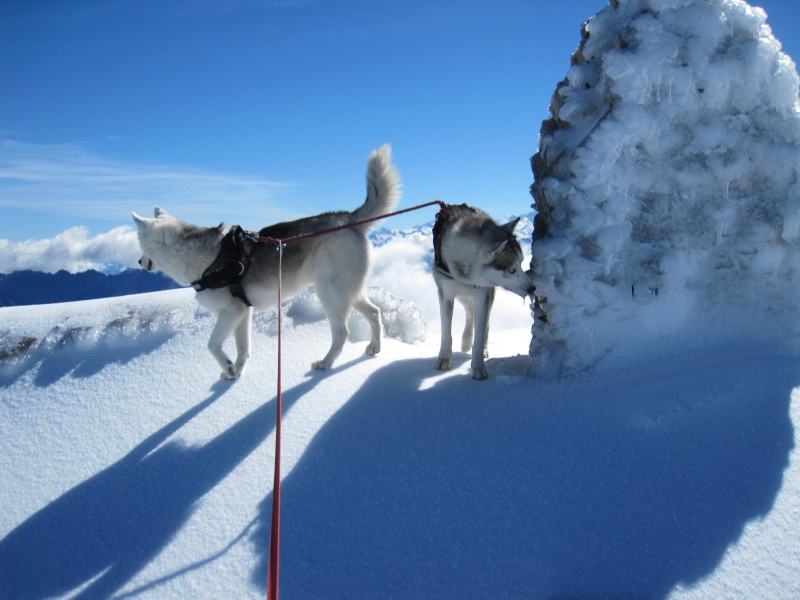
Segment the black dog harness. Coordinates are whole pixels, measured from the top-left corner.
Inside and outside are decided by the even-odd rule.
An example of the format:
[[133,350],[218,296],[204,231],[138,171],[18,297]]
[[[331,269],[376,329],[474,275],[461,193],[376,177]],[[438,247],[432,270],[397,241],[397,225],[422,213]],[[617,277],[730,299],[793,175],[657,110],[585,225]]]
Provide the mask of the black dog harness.
[[222,238],[220,251],[217,257],[205,271],[200,279],[191,283],[192,287],[198,292],[207,289],[217,289],[228,286],[233,296],[238,298],[248,306],[252,306],[246,296],[241,282],[249,270],[251,254],[256,242],[255,237],[236,224]]
[[434,259],[434,266],[439,272],[448,277],[453,278],[448,269],[444,264],[441,257],[443,218],[442,212],[438,212],[436,218],[432,231],[433,235]]

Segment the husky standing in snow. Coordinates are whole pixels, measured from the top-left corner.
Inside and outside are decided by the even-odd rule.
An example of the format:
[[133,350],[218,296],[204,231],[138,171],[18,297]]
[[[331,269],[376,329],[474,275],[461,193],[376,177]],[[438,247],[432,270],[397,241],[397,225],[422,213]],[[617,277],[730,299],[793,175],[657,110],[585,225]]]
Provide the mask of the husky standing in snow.
[[[181,222],[157,207],[154,212],[155,218],[143,218],[133,213],[143,254],[139,264],[150,271],[160,268],[178,283],[195,287],[197,300],[204,307],[217,313],[217,320],[208,343],[208,349],[222,368],[221,379],[235,379],[240,376],[249,357],[252,309],[263,310],[276,306],[278,299],[278,252],[273,244],[255,243],[237,226],[227,232],[224,226],[202,228]],[[313,284],[331,327],[332,343],[326,355],[311,365],[314,370],[328,369],[339,355],[348,336],[347,319],[352,307],[366,318],[371,328],[371,339],[364,352],[372,356],[381,350],[381,312],[363,293],[369,266],[370,245],[367,236],[372,224],[364,224],[286,244],[282,260],[282,294],[287,297]],[[395,207],[400,197],[400,179],[391,161],[391,148],[387,145],[370,153],[367,168],[367,196],[364,205],[351,212],[331,212],[267,227],[258,232],[258,236],[284,240],[300,234],[321,231],[385,214]],[[223,350],[221,345],[231,332],[235,333],[237,356],[234,364]],[[235,266],[231,285],[217,275],[229,272],[231,263]],[[233,248],[233,259],[225,250]]]
[[433,231],[434,245],[434,263],[431,270],[438,289],[441,325],[441,342],[439,354],[434,366],[439,370],[449,370],[452,357],[452,323],[454,300],[459,300],[466,312],[466,323],[461,345],[462,353],[472,350],[471,367],[473,379],[481,380],[489,377],[484,360],[488,355],[487,348],[490,312],[495,296],[495,287],[500,286],[523,297],[530,296],[536,288],[522,266],[523,252],[513,233],[519,218],[501,226],[496,223],[484,212],[463,204],[446,206],[438,215]]

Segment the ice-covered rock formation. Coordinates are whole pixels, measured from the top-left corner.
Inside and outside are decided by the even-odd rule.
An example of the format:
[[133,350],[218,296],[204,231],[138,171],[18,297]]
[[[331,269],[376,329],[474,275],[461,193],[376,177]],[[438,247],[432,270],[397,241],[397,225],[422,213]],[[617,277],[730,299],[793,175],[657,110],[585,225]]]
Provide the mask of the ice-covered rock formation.
[[797,71],[766,23],[766,13],[739,0],[612,0],[604,10],[583,25],[582,37],[565,80],[558,85],[532,161],[534,180],[531,190],[538,213],[532,248],[538,299],[531,351],[533,373],[544,376],[580,370],[621,354],[643,356],[649,348],[703,338],[707,341],[734,331],[739,336],[785,341],[793,337],[798,329],[797,293],[800,280],[800,115]]

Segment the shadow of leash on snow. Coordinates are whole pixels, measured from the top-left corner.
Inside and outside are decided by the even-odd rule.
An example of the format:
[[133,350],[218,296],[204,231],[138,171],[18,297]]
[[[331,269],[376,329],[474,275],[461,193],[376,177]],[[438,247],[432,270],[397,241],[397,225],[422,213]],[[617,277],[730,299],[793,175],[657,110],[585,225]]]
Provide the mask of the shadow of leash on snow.
[[[281,590],[286,596],[307,598],[396,597],[449,599],[488,598],[664,598],[678,583],[693,584],[712,572],[749,521],[768,514],[778,493],[795,437],[789,411],[792,389],[800,383],[800,363],[792,357],[761,357],[733,366],[705,366],[670,377],[647,377],[623,390],[603,386],[603,380],[546,382],[531,379],[529,397],[509,397],[519,386],[504,387],[502,381],[472,382],[468,376],[444,378],[426,391],[419,385],[432,373],[429,359],[396,362],[377,371],[317,435],[283,484],[281,539]],[[271,495],[261,503],[261,519],[252,537],[262,557],[252,583],[262,588],[266,581]]]
[[[191,516],[198,501],[221,481],[271,434],[275,425],[275,400],[274,396],[204,445],[189,447],[167,439],[225,394],[234,383],[217,381],[207,398],[144,440],[122,459],[73,488],[27,519],[0,541],[0,596],[9,595],[16,600],[31,600],[53,597],[84,587],[73,599],[80,600],[107,598],[121,588],[164,549]],[[284,414],[323,378],[320,372],[283,393]],[[125,595],[134,595],[153,588],[214,560],[216,555],[142,586]],[[348,367],[350,362],[324,372],[328,376]]]

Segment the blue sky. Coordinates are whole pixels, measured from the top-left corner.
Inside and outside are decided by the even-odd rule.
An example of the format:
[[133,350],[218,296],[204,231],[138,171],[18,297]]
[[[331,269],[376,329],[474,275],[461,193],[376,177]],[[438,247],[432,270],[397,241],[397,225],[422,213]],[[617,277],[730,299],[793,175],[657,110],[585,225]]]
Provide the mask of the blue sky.
[[[0,12],[0,242],[50,238],[71,227],[84,225],[92,236],[129,223],[131,210],[148,215],[156,203],[182,219],[199,224],[236,223],[251,228],[322,211],[353,208],[363,201],[365,162],[370,149],[391,142],[404,185],[403,207],[435,199],[479,205],[497,217],[530,211],[530,158],[554,88],[566,74],[582,22],[607,6],[605,0],[484,0],[370,0],[116,0],[4,0]],[[761,0],[771,26],[789,56],[800,58],[800,4],[795,0]],[[386,221],[388,227],[399,228],[429,221],[434,209]]]

